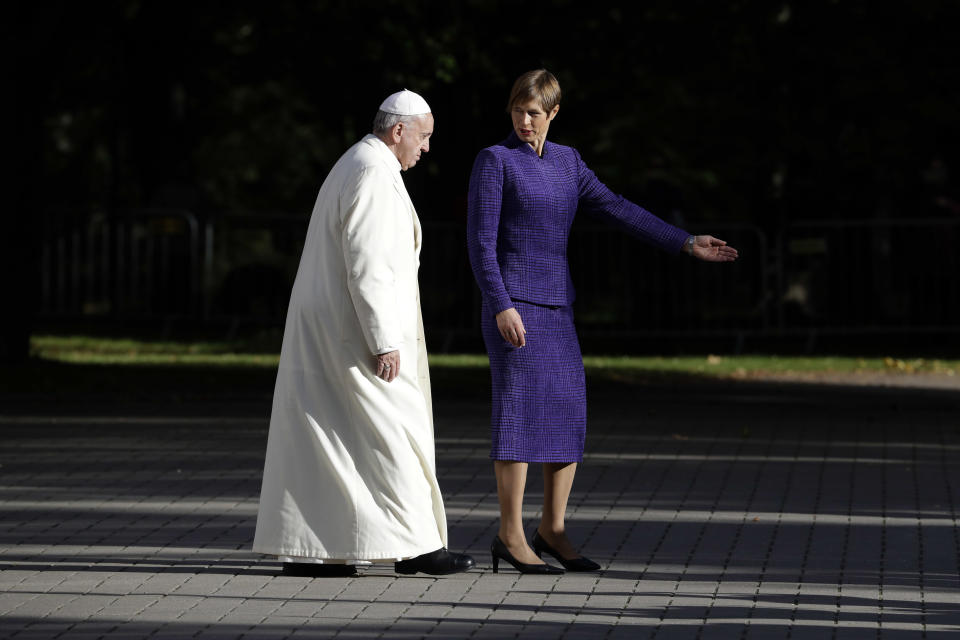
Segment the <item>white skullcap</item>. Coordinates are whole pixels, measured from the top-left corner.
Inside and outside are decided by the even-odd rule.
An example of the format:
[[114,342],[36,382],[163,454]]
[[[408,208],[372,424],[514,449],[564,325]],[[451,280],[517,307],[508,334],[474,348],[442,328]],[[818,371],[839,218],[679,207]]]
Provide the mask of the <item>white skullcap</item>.
[[378,110],[401,116],[426,114],[432,112],[426,101],[418,94],[405,89],[387,97],[380,106]]

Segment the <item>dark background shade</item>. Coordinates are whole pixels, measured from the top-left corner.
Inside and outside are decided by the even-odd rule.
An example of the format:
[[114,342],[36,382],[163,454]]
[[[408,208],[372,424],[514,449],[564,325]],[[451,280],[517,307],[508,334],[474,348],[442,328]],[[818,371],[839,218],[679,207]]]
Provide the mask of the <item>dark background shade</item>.
[[[119,0],[110,2],[20,2],[6,9],[12,76],[13,202],[3,248],[7,288],[4,351],[17,352],[25,331],[50,319],[39,299],[41,287],[30,274],[41,272],[49,211],[63,220],[152,208],[186,210],[203,222],[254,212],[263,219],[307,218],[322,179],[340,154],[367,131],[377,105],[387,94],[404,87],[423,93],[437,116],[431,153],[404,177],[424,224],[463,224],[468,173],[477,150],[503,139],[511,128],[503,105],[512,80],[521,72],[544,65],[559,77],[565,96],[550,139],[576,147],[603,182],[663,217],[706,233],[714,225],[742,224],[774,240],[799,221],[941,220],[954,235],[960,214],[956,169],[958,165],[958,55],[955,34],[960,5],[950,2],[648,2],[619,5],[563,1],[528,4],[505,2],[156,2]],[[941,228],[921,228],[908,250],[922,257],[927,245],[950,252],[955,244],[936,245]],[[423,296],[473,284],[457,278],[431,279]],[[929,308],[915,303],[905,326],[923,323]],[[929,266],[940,278],[955,279],[954,262]],[[853,232],[831,242],[834,255],[859,236]],[[771,277],[757,286],[782,298]],[[597,263],[596,254],[582,251],[581,265]],[[881,237],[855,256],[874,255]],[[833,262],[830,269],[851,272],[850,265]],[[844,311],[844,327],[861,322]]]

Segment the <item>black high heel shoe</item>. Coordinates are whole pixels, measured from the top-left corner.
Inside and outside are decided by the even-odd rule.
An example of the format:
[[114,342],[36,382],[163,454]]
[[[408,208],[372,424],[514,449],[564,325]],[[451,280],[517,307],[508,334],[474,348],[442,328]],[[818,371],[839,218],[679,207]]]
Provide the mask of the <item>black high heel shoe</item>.
[[538,557],[542,557],[542,553],[545,552],[553,556],[567,571],[576,572],[588,572],[600,570],[601,566],[595,562],[584,557],[580,557],[571,559],[565,559],[540,536],[539,531],[536,531],[531,541],[531,546]]
[[529,574],[554,575],[564,573],[564,569],[548,564],[530,564],[519,562],[510,552],[499,536],[495,536],[491,544],[491,550],[493,573],[498,573],[499,560],[502,559],[509,563],[520,573]]

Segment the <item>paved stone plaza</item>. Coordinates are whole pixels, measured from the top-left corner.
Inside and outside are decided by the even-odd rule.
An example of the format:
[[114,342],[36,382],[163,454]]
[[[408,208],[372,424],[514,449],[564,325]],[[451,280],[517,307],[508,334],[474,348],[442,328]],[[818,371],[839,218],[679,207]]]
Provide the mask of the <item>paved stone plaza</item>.
[[[266,436],[269,398],[240,396],[175,402],[82,397],[7,397],[0,406],[0,513],[0,638],[569,638],[960,638],[960,531],[960,395],[958,391],[748,383],[700,384],[591,389],[587,452],[570,499],[570,534],[604,569],[601,573],[543,577],[491,572],[488,547],[497,525],[497,505],[487,447],[487,407],[481,394],[437,394],[438,475],[446,497],[452,548],[473,554],[479,565],[470,573],[442,578],[396,576],[391,565],[374,565],[353,579],[304,579],[278,576],[278,563],[250,552]],[[527,515],[533,528],[542,482],[532,468]]]

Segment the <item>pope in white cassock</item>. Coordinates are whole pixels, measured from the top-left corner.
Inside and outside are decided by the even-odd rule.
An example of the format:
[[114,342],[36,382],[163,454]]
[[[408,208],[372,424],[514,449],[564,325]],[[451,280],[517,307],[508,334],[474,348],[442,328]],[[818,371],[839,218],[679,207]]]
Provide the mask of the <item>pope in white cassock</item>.
[[353,575],[357,564],[393,561],[397,572],[441,575],[467,570],[475,564],[469,556],[448,552],[445,512],[436,476],[430,384],[417,281],[422,228],[400,175],[428,152],[434,119],[424,98],[405,89],[388,97],[379,108],[372,132],[350,148],[337,162],[322,185],[309,223],[306,242],[289,303],[273,405],[253,550],[281,557],[286,575],[316,576]]

